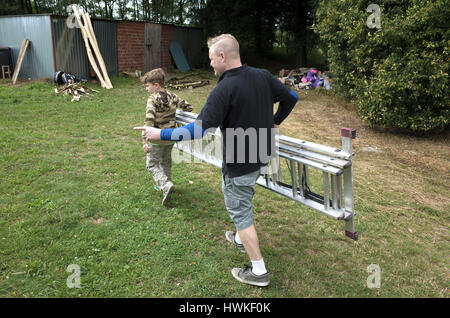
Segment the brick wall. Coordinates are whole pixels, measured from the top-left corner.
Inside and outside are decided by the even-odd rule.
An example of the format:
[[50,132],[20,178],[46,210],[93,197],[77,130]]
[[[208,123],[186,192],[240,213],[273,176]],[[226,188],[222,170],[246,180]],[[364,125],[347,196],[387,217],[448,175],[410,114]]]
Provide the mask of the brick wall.
[[141,22],[119,21],[117,27],[118,71],[129,71],[140,70],[144,71],[145,67],[145,63],[144,59],[145,55],[145,23]]
[[[140,70],[145,71],[145,23],[141,22],[119,21],[117,25],[117,37],[118,59],[118,72]],[[161,67],[166,71],[170,70],[173,67],[169,48],[172,38],[173,26],[171,25],[161,24]]]

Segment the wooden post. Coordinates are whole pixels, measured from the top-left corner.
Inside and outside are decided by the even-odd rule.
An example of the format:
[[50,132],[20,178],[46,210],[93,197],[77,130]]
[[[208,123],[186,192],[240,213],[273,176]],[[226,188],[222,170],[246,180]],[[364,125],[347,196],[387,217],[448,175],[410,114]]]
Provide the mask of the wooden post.
[[12,83],[15,84],[17,80],[22,64],[25,53],[27,48],[30,41],[29,40],[25,38],[22,43],[20,51],[16,65],[15,69],[13,74]]

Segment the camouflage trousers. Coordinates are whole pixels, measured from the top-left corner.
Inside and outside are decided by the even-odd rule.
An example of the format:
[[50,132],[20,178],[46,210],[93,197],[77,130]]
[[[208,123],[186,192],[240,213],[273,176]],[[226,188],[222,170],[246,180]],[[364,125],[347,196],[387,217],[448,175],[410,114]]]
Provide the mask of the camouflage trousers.
[[151,152],[147,153],[146,166],[147,169],[152,175],[158,188],[164,192],[168,190],[173,184],[171,180],[171,171],[172,161],[171,154],[174,144],[163,145],[159,145],[151,144]]

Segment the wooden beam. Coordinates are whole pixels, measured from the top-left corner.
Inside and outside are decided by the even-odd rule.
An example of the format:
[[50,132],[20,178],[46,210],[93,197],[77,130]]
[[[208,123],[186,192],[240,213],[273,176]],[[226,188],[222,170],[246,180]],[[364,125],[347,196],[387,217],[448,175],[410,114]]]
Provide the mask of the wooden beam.
[[98,68],[94,57],[90,48],[88,36],[87,31],[84,25],[82,24],[80,16],[78,9],[76,5],[72,5],[72,7],[74,14],[76,18],[82,34],[84,41],[88,57],[89,60],[96,74],[100,81],[102,87],[108,88],[107,84],[105,82],[101,73]]
[[103,74],[104,79],[106,84],[107,84],[107,88],[113,88],[113,87],[110,81],[104,61],[100,52],[98,45],[93,28],[91,22],[90,18],[88,13],[82,13],[82,16],[84,24],[88,31],[88,37],[92,47],[93,47],[96,56]]
[[25,53],[30,41],[29,40],[25,38],[22,43],[20,51],[18,58],[13,75],[12,82],[14,85],[16,82],[21,68]]

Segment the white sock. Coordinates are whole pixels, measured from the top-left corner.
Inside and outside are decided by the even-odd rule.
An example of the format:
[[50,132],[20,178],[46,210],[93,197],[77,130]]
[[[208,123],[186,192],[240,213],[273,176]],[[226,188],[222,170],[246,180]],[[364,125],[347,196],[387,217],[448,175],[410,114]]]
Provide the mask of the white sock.
[[236,232],[235,238],[235,242],[239,244],[242,244],[242,241],[241,240],[238,232]]
[[262,258],[261,260],[255,261],[251,261],[252,263],[252,270],[253,274],[258,275],[262,275],[266,273],[267,273],[267,271],[265,267],[264,261]]

